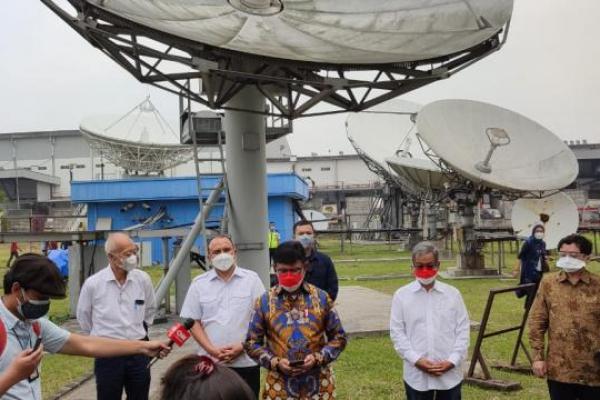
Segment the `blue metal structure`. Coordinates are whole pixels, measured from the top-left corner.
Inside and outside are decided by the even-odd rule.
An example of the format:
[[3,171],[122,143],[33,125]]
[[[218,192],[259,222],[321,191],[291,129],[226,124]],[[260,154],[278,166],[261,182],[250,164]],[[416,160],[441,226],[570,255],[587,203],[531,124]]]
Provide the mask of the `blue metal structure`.
[[[111,230],[121,230],[140,223],[154,216],[163,215],[143,229],[164,229],[191,225],[199,211],[196,177],[178,177],[174,178],[134,178],[117,180],[75,181],[71,183],[71,199],[73,203],[86,203],[88,211],[88,230],[95,230],[98,218],[111,218]],[[292,229],[295,219],[292,201],[308,199],[308,186],[303,179],[293,173],[278,173],[267,175],[268,199],[268,212],[269,220],[274,222],[283,240],[292,239]],[[221,221],[225,200],[223,195],[219,202],[212,210],[206,222],[207,228],[218,228]],[[218,175],[201,177],[202,197],[207,198],[212,188],[216,187],[222,177]],[[161,239],[148,239],[152,244],[152,263],[163,263],[162,254]],[[196,239],[196,245],[203,254],[202,240]],[[177,238],[171,238],[171,244]]]

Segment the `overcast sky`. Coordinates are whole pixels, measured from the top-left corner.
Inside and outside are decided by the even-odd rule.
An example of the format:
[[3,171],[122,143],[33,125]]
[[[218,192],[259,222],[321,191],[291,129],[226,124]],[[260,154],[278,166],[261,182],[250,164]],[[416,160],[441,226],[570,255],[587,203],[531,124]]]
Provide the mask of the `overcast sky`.
[[[433,84],[409,94],[404,98],[424,104],[440,99],[461,98],[485,101],[517,111],[539,122],[564,139],[586,139],[591,142],[600,142],[598,123],[600,119],[600,45],[598,41],[600,34],[600,0],[516,0],[508,43],[502,50],[447,80]],[[89,114],[125,113],[148,94],[167,120],[176,122],[178,102],[176,96],[140,83],[104,55],[87,43],[37,0],[1,1],[0,49],[0,132],[65,129],[76,129],[81,119]],[[290,138],[293,151],[299,154],[353,151],[345,136],[344,115],[329,117],[306,118],[295,121],[295,132]]]

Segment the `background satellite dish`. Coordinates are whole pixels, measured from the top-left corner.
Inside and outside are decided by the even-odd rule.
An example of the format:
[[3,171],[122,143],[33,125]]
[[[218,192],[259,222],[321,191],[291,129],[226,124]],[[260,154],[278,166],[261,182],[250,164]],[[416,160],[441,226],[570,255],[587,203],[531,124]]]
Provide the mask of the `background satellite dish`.
[[376,106],[369,110],[358,113],[349,113],[346,122],[347,137],[357,152],[367,163],[371,169],[377,169],[376,173],[389,175],[391,173],[385,159],[394,156],[398,150],[417,153],[422,152],[414,139],[411,144],[411,133],[414,129],[414,124],[411,120],[411,116],[418,112],[422,106],[415,103],[399,99],[395,99]]
[[511,17],[513,0],[439,0],[424,2],[416,0],[376,1],[352,0],[337,1],[311,0],[302,1],[284,0],[191,0],[180,2],[169,0],[87,0],[91,3],[112,13],[151,28],[208,45],[243,53],[292,60],[332,64],[376,64],[429,59],[462,51],[488,39],[500,31]]
[[511,220],[515,235],[522,237],[528,237],[531,233],[533,226],[541,222],[541,214],[545,214],[549,217],[548,221],[544,224],[546,229],[545,240],[548,249],[555,249],[560,239],[568,235],[576,232],[579,224],[579,216],[576,204],[568,195],[561,192],[548,197],[540,199],[533,199],[525,198],[519,199],[513,204]]
[[80,130],[94,149],[112,163],[123,168],[130,173],[135,172],[144,174],[151,173],[158,173],[187,161],[192,157],[192,147],[180,145],[178,137],[150,101],[146,99],[123,116],[105,115],[87,117],[80,123]]
[[316,210],[312,210],[303,210],[304,215],[308,221],[312,222],[315,230],[319,231],[323,231],[328,229],[329,225],[329,219],[322,213]]
[[417,115],[417,127],[420,136],[442,160],[457,172],[470,180],[492,188],[514,191],[546,191],[562,189],[572,183],[578,172],[577,160],[572,152],[556,135],[537,123],[519,114],[490,104],[466,100],[442,100],[427,105]]
[[415,188],[414,190],[429,191],[440,191],[444,189],[444,185],[447,181],[446,177],[442,172],[431,160],[396,156],[385,159],[390,168],[402,179]]

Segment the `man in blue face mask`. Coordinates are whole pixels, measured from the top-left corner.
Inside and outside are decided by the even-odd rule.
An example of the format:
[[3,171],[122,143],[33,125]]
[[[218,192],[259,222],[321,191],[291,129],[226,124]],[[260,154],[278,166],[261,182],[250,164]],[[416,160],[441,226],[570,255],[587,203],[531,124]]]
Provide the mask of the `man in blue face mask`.
[[[118,340],[73,334],[57,326],[45,318],[50,306],[51,299],[65,297],[65,286],[56,266],[47,257],[29,253],[18,258],[4,277],[4,295],[0,304],[0,337],[6,337],[5,346],[0,346],[0,378],[6,372],[11,372],[11,361],[26,354],[33,355],[40,348],[49,353],[59,353],[92,357],[111,357],[138,354],[152,357],[159,354],[163,356],[169,352],[165,342],[153,341],[140,341]],[[41,400],[41,385],[37,369],[27,378],[21,380],[8,389],[2,399]],[[7,388],[0,385],[2,391]]]
[[301,243],[304,249],[308,264],[305,277],[305,281],[316,286],[321,289],[327,292],[332,301],[336,300],[338,292],[338,279],[333,262],[330,257],[316,249],[315,234],[314,227],[310,221],[300,220],[294,224],[294,238]]

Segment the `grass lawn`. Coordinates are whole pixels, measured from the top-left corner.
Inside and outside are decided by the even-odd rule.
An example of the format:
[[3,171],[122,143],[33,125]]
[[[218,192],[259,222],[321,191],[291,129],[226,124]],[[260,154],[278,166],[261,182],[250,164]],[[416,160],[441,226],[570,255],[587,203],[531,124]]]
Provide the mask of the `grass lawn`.
[[[402,362],[395,353],[388,336],[376,338],[353,339],[334,367],[337,383],[339,399],[403,399]],[[410,282],[409,278],[371,281],[355,280],[361,276],[375,276],[410,273],[410,261],[372,261],[375,259],[409,257],[409,252],[398,251],[396,244],[347,244],[342,254],[338,240],[326,239],[320,241],[322,251],[329,254],[336,260],[362,259],[371,260],[363,262],[337,262],[336,267],[342,285],[359,285],[390,294],[403,285]],[[42,367],[44,397],[47,398],[69,382],[92,369],[92,359],[57,355],[46,355]],[[544,399],[548,398],[545,381],[528,376],[491,370],[494,378],[520,381],[524,389],[513,393],[502,393],[465,386],[463,392],[465,399]],[[516,280],[457,280],[448,282],[461,290],[472,320],[480,321],[490,289],[515,285]],[[511,293],[497,296],[488,329],[498,329],[519,323],[523,303]],[[485,340],[482,352],[488,361],[509,361],[517,334],[509,334]],[[52,301],[50,317],[53,321],[60,323],[68,317],[68,300]],[[5,274],[3,269],[8,253],[8,245],[0,245],[0,274]],[[155,283],[161,278],[162,270],[158,267],[147,270]],[[507,270],[511,270],[516,257],[515,253],[507,255]],[[593,272],[600,272],[600,267],[595,263],[589,266]],[[449,268],[454,263],[446,260],[441,268]],[[472,345],[477,335],[473,333],[471,339]],[[197,275],[200,271],[194,268],[193,275]],[[490,259],[488,250],[485,255]]]

